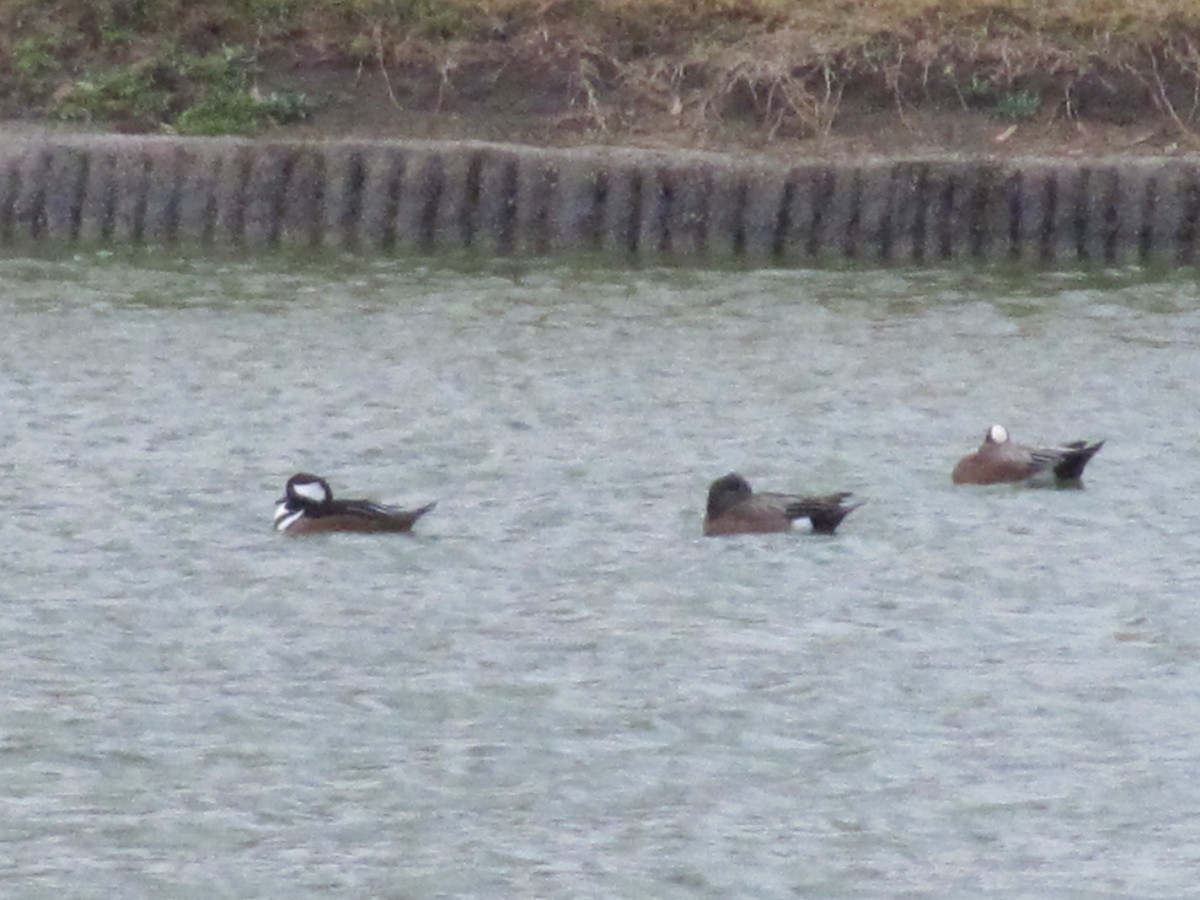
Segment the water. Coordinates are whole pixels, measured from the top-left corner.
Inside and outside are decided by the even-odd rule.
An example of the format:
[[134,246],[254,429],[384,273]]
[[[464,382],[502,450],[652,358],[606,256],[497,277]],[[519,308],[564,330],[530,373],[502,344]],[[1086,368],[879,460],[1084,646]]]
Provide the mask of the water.
[[[1196,430],[1200,291],[1193,279],[1122,272],[1041,276],[994,272],[621,272],[521,265],[470,270],[344,260],[241,262],[88,256],[0,260],[0,468],[4,509],[0,636],[0,891],[11,897],[1180,897],[1192,892],[1200,851],[1200,636]],[[869,501],[833,538],[791,535],[705,540],[698,535],[707,482],[734,469],[765,490],[854,490]],[[1108,438],[1082,492],[952,488],[948,472],[996,420],[1029,442]],[[286,476],[301,468],[326,474],[337,492],[406,504],[440,500],[414,536],[278,537],[269,524]]]

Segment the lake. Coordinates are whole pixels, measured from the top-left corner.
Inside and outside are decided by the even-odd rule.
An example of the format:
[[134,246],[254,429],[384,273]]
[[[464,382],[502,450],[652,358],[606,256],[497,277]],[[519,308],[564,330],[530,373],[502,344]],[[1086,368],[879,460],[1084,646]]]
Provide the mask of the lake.
[[[174,257],[165,252],[0,258],[0,460],[5,534],[0,631],[0,885],[9,897],[1180,897],[1194,891],[1200,848],[1200,448],[1200,290],[1193,273],[870,270],[759,271],[613,270],[585,263],[433,264],[408,260]],[[793,534],[707,539],[699,536],[708,482],[735,470],[766,491],[853,491],[866,502],[833,537]],[[996,421],[1030,444],[1106,438],[1079,491],[952,487],[948,473]],[[409,505],[438,500],[413,535],[280,537],[270,519],[287,476],[302,469],[325,475],[336,493]]]

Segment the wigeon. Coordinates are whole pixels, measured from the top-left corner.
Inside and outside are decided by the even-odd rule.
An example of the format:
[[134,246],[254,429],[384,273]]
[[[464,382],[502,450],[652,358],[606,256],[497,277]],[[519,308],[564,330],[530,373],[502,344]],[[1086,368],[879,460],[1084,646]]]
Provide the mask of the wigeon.
[[1057,447],[1035,448],[1013,442],[1004,425],[995,424],[989,428],[979,448],[959,461],[952,472],[953,483],[983,485],[1002,483],[1027,483],[1040,486],[1075,487],[1081,486],[1081,477],[1086,464],[1104,446],[1104,441],[1093,442],[1077,441]]
[[734,472],[716,480],[710,485],[703,533],[709,536],[735,534],[783,532],[792,529],[794,520],[805,518],[809,520],[815,533],[832,534],[846,516],[862,503],[846,503],[852,495],[849,491],[814,497],[776,493],[754,493],[746,479]]

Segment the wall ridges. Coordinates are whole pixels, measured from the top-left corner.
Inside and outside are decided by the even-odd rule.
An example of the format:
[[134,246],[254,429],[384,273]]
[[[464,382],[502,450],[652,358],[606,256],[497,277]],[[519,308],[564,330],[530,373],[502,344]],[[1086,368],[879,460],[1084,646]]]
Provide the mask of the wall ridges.
[[215,245],[235,248],[326,247],[362,253],[476,252],[488,255],[602,254],[623,262],[658,261],[797,265],[846,260],[872,265],[1005,261],[1041,266],[1154,264],[1191,266],[1200,256],[1200,162],[1191,157],[1067,158],[956,158],[797,160],[595,147],[559,150],[471,142],[383,141],[273,141],[117,136],[47,135],[0,141],[0,245],[45,242]]

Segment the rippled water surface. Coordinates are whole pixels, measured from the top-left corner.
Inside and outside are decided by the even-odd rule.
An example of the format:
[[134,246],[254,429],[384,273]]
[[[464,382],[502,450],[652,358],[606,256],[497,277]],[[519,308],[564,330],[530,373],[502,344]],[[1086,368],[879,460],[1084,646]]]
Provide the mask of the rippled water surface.
[[[934,272],[627,272],[540,266],[452,270],[393,263],[89,258],[0,260],[0,464],[4,527],[0,664],[0,893],[15,897],[1179,897],[1193,893],[1200,859],[1200,517],[1197,512],[1200,291],[1192,277]],[[853,490],[870,501],[832,538],[792,534],[705,540],[698,535],[707,482],[735,469],[766,490]],[[948,471],[995,420],[1030,442],[1107,437],[1083,491],[951,488]],[[279,537],[269,521],[286,476],[301,468],[326,474],[336,491],[405,504],[440,500],[414,536]]]

